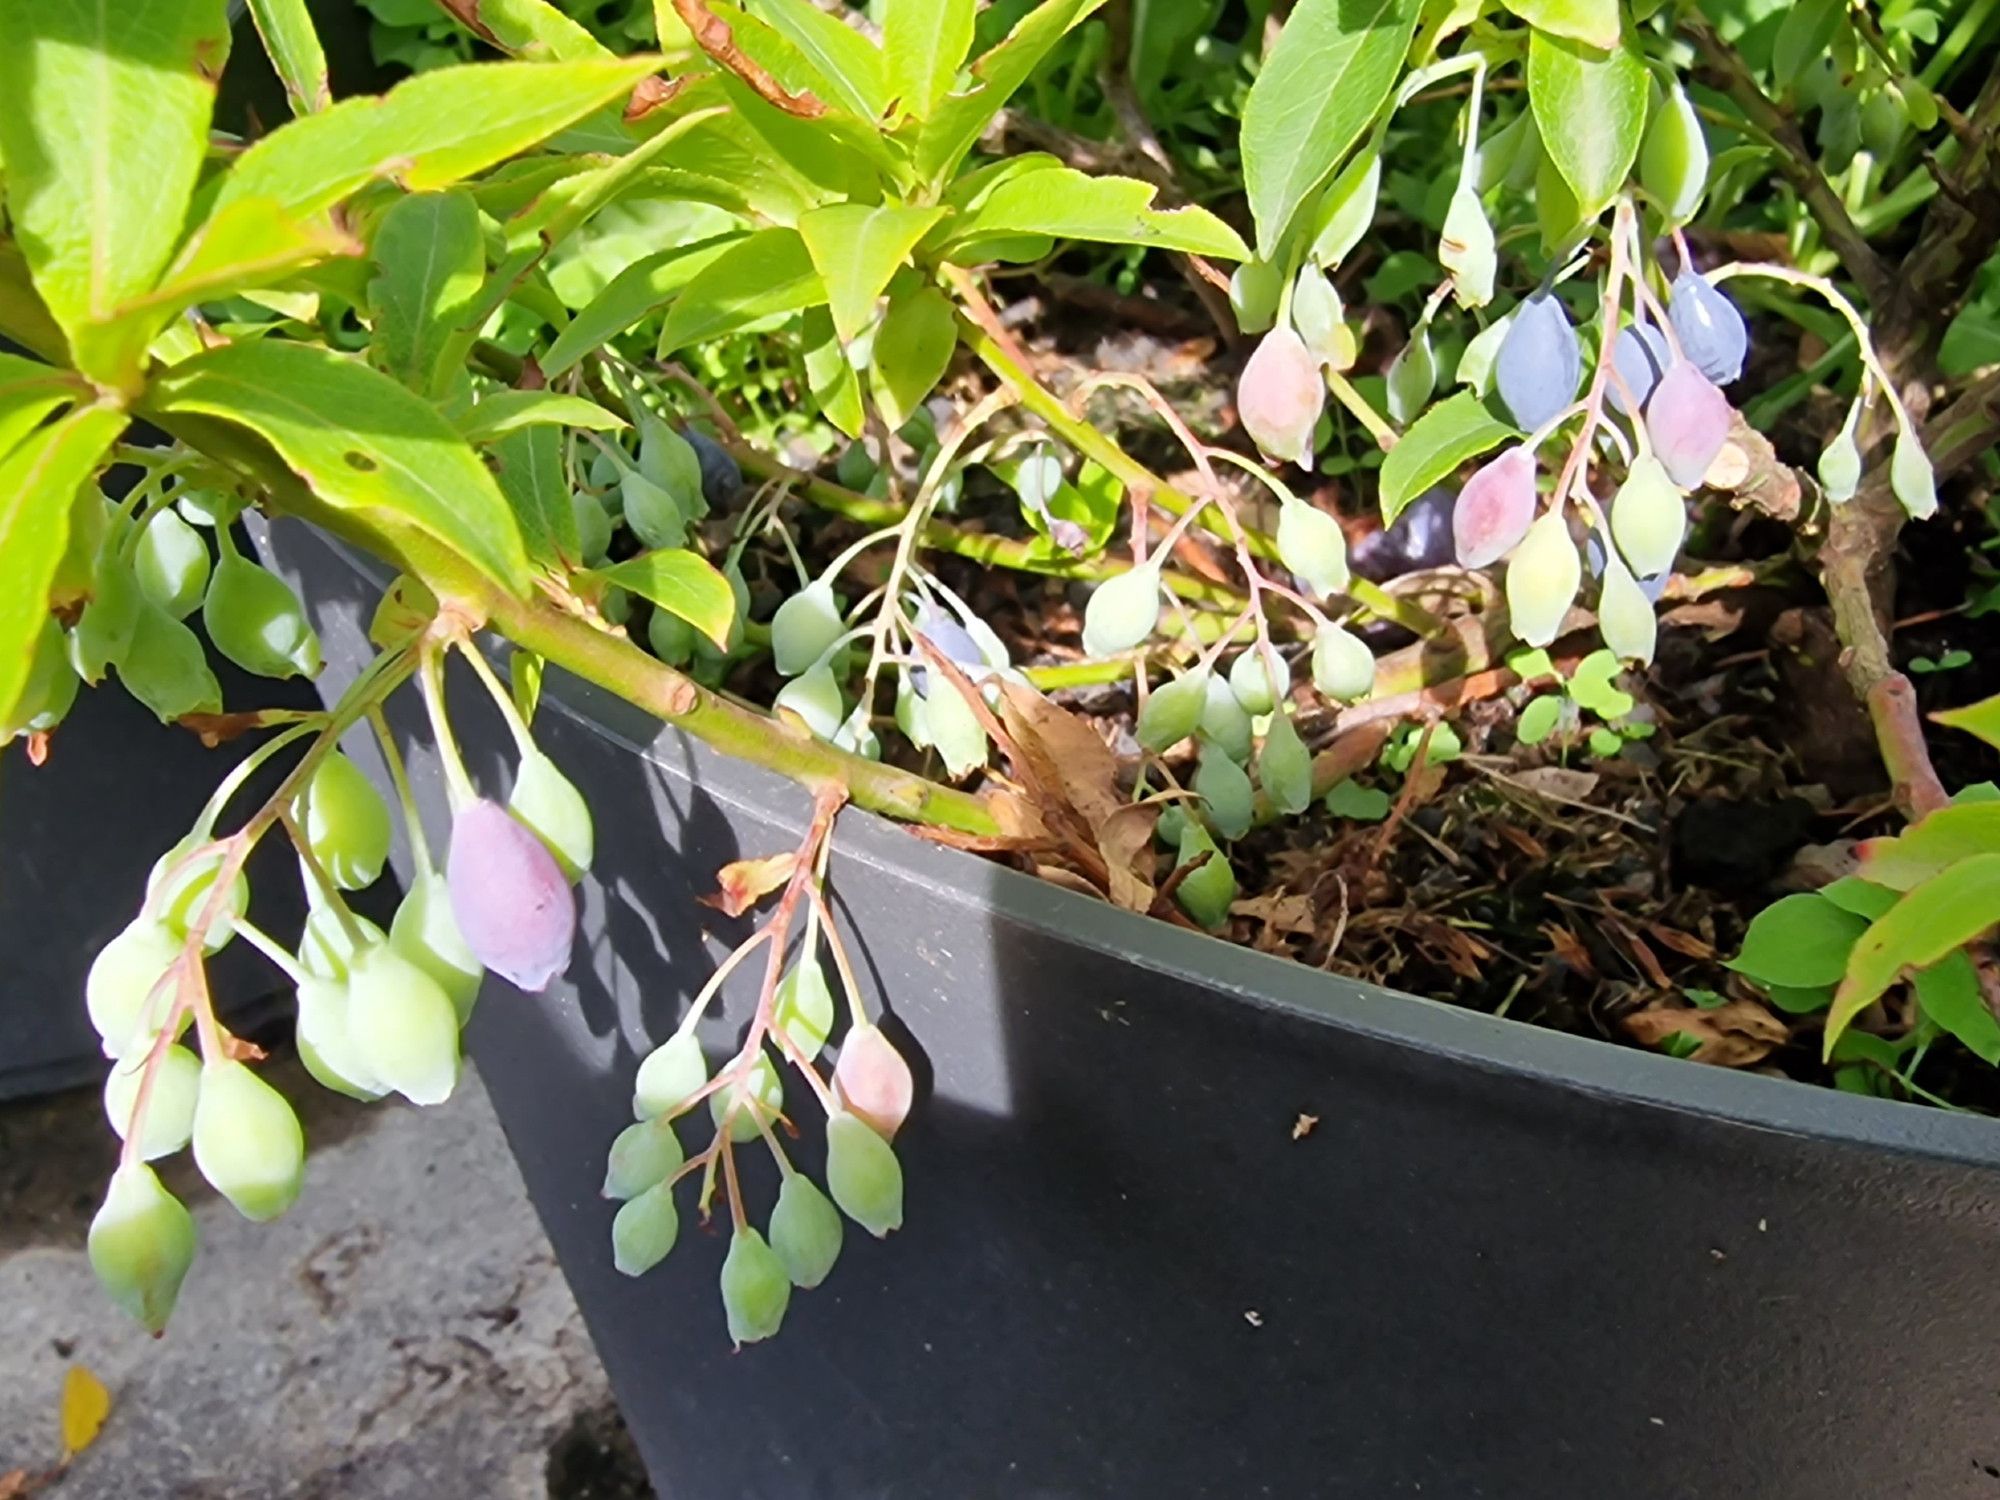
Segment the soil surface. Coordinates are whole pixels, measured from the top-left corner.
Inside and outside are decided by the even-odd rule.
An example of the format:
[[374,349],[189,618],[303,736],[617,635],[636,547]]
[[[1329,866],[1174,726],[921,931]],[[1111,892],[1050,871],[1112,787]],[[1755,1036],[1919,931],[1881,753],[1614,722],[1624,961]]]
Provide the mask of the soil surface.
[[[1857,840],[1900,828],[1871,730],[1842,675],[1827,602],[1788,528],[1730,508],[1727,496],[1706,491],[1691,511],[1690,540],[1663,605],[1657,662],[1604,684],[1629,699],[1612,755],[1590,741],[1612,716],[1571,705],[1555,735],[1527,744],[1519,731],[1522,710],[1560,685],[1492,671],[1447,675],[1432,692],[1442,751],[1406,775],[1425,716],[1388,723],[1388,745],[1355,734],[1311,692],[1304,644],[1289,645],[1301,730],[1314,752],[1344,749],[1356,766],[1354,784],[1389,800],[1372,822],[1315,810],[1256,831],[1232,851],[1240,892],[1227,935],[1237,941],[1400,989],[1607,1040],[1828,1084],[1817,1015],[1790,1015],[1726,967],[1753,916],[1776,898],[1849,873]],[[1109,368],[1151,380],[1205,442],[1240,444],[1229,398],[1239,360],[1179,288],[1156,288],[1117,307],[1081,306],[1056,284],[1000,310],[1044,382],[1061,393]],[[1895,650],[1929,711],[2000,692],[2000,616],[1979,603],[1994,581],[1982,495],[1902,537]],[[932,558],[932,565],[1005,639],[1018,666],[1058,669],[1081,662],[1080,628],[1089,586]],[[1341,518],[1353,552],[1391,591],[1461,623],[1475,614],[1491,584],[1450,567],[1421,570],[1374,538],[1373,481],[1285,472],[1300,493]],[[1929,1048],[1911,1082],[1849,1075],[1842,1086],[2000,1109],[1994,1074],[1946,1036]],[[1177,487],[1200,491],[1184,447],[1135,394],[1096,395],[1088,416]],[[1130,683],[1051,688],[1119,757],[1120,792],[1129,791],[1139,766]],[[1932,726],[1931,750],[1948,789],[2000,778],[2000,758],[1969,736]],[[1027,537],[1015,496],[975,472],[952,519],[972,529]],[[1809,468],[1825,412],[1796,408],[1771,434],[1782,458]],[[1181,571],[1228,583],[1240,579],[1228,550],[1190,533],[1172,560]],[[801,510],[809,557],[828,559],[862,532]],[[1897,995],[1859,1023],[1892,1039],[1910,1028],[1913,1004]],[[1593,626],[1556,642],[1548,654],[1565,676],[1600,645]],[[1378,625],[1369,639],[1385,669],[1420,650],[1408,633]],[[982,371],[961,367],[949,404],[964,412],[989,385]],[[1393,328],[1365,343],[1360,371],[1387,361],[1401,337]],[[872,553],[849,574],[857,594],[881,582]],[[1267,504],[1248,482],[1231,491],[1248,518]],[[1746,374],[1739,400],[1783,376],[1775,368]],[[1185,786],[1194,768],[1185,743],[1165,766]],[[776,555],[765,561],[772,600],[791,570]],[[777,679],[735,684],[768,704]],[[1173,862],[1163,848],[1146,876],[1164,882]],[[890,746],[912,766],[937,775],[937,765]]]

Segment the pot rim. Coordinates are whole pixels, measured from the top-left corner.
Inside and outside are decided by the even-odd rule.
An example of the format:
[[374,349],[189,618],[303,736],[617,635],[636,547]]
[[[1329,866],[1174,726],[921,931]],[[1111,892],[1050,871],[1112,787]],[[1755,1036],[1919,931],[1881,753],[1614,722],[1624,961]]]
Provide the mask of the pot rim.
[[[839,815],[832,858],[875,866],[1048,938],[1120,959],[1143,972],[1174,974],[1229,999],[1362,1038],[1454,1060],[1483,1071],[1661,1110],[1714,1117],[1751,1128],[1987,1167],[2000,1167],[2000,1121],[1934,1107],[1851,1094],[1834,1088],[1700,1064],[1559,1031],[1340,976],[1094,900],[991,860],[921,838],[883,817],[849,805]],[[810,793],[784,776],[723,754],[610,692],[551,664],[539,701],[746,817],[796,838],[810,817]],[[295,526],[383,588],[393,576],[385,563],[298,522]]]

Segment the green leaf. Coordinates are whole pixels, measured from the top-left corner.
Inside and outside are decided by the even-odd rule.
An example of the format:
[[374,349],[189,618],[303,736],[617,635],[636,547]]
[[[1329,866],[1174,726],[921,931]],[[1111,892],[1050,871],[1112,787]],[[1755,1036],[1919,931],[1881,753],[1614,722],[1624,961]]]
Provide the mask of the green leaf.
[[589,578],[636,593],[687,622],[711,640],[720,649],[726,649],[737,601],[727,579],[703,557],[683,549],[664,549],[645,553],[590,573]]
[[1935,722],[1970,733],[1991,746],[2000,749],[2000,695],[1969,705],[1937,713],[1931,716]]
[[[877,126],[829,111],[809,120],[776,108],[731,72],[716,77],[716,87],[768,163],[786,169],[809,187],[809,205],[837,201],[872,202],[881,195],[881,169],[894,155]],[[686,152],[678,160],[693,160]]]
[[1989,1065],[2000,1064],[2000,1026],[1983,999],[1975,966],[1964,952],[1953,952],[1931,967],[1918,970],[1913,976],[1913,985],[1922,1012]]
[[1826,1009],[1833,999],[1834,987],[1830,985],[1800,988],[1777,985],[1763,986],[1772,1005],[1789,1014],[1812,1014]]
[[1302,201],[1328,177],[1383,107],[1407,53],[1420,8],[1418,0],[1300,0],[1265,60],[1244,108],[1242,136],[1245,181],[1255,226],[1258,258],[1272,260]]
[[368,291],[374,334],[369,351],[374,364],[420,394],[434,393],[441,377],[456,373],[440,367],[458,326],[467,317],[485,279],[486,261],[478,209],[470,193],[457,189],[444,192],[413,194],[397,201],[382,218],[372,251],[376,270]]
[[1018,22],[1004,40],[971,63],[971,85],[946,96],[931,113],[918,134],[914,154],[918,172],[935,186],[947,183],[985,129],[1007,101],[1069,30],[1104,4],[1106,0],[1046,0]]
[[1524,744],[1538,745],[1546,741],[1556,730],[1562,717],[1564,700],[1557,695],[1543,694],[1534,698],[1524,706],[1517,719],[1516,728],[1517,739]]
[[560,572],[579,565],[583,560],[569,480],[564,465],[562,432],[552,426],[519,427],[499,438],[491,450],[497,482],[518,523],[529,558],[536,565]]
[[250,11],[266,52],[283,84],[295,115],[311,114],[329,108],[332,103],[326,60],[305,0],[249,0]]
[[1825,1035],[1828,1052],[1852,1020],[1889,988],[1906,968],[1929,968],[2000,920],[2000,854],[1985,854],[1960,862],[1909,892],[1857,941],[1827,1019]]
[[808,309],[801,320],[800,335],[801,351],[809,392],[828,421],[850,438],[859,438],[866,424],[859,378],[833,328],[831,317],[824,305]]
[[672,306],[661,337],[661,358],[690,344],[720,337],[768,317],[824,303],[827,294],[803,239],[797,230],[776,227],[760,230],[734,242],[689,281]]
[[0,351],[0,460],[4,458],[58,407],[88,394],[88,388],[74,374],[26,357]]
[[1159,247],[1230,260],[1248,260],[1250,251],[1233,229],[1206,209],[1193,206],[1163,211],[1151,207],[1158,189],[1152,184],[1126,177],[1094,176],[1072,168],[1050,168],[1009,177],[985,196],[979,207],[952,226],[952,243],[1013,233],[1033,233],[1084,241]]
[[1362,786],[1350,780],[1343,780],[1329,790],[1324,800],[1327,812],[1331,815],[1364,822],[1378,822],[1385,818],[1392,804],[1389,795],[1380,789]]
[[626,267],[559,333],[539,362],[546,377],[556,378],[589,353],[667,305],[689,283],[742,237],[733,233],[657,252]]
[[1880,917],[1899,899],[1901,893],[1854,876],[1848,876],[1835,881],[1820,889],[1819,894],[1841,908],[1870,921]]
[[244,198],[267,198],[299,216],[330,208],[377,177],[393,176],[406,188],[419,193],[447,186],[528,148],[601,105],[626,94],[656,67],[656,59],[641,58],[578,62],[492,62],[441,69],[410,78],[380,98],[348,98],[325,112],[289,122],[248,148],[221,179],[216,209]]
[[133,384],[146,344],[133,330],[97,329],[123,304],[152,287],[172,254],[204,156],[215,89],[229,46],[223,0],[0,0],[0,150],[14,238],[25,255],[41,299],[68,335],[77,367],[108,382]]
[[117,316],[144,329],[148,341],[185,307],[277,283],[332,256],[360,255],[363,246],[343,230],[327,221],[295,217],[270,200],[244,199],[205,220],[178,253],[155,289],[120,307]]
[[864,120],[874,120],[884,112],[889,99],[882,54],[865,36],[808,0],[755,0],[755,7],[771,27],[786,38],[827,83],[828,102],[835,103]]
[[1506,9],[1541,31],[1586,44],[1601,51],[1617,48],[1620,38],[1620,20],[1617,0],[1503,0]]
[[540,390],[509,390],[488,393],[468,410],[452,414],[460,433],[470,442],[482,445],[527,426],[552,425],[596,431],[612,431],[629,425],[622,417],[583,397],[544,389]]
[[957,330],[952,301],[938,288],[926,285],[892,301],[872,346],[871,369],[876,400],[890,428],[900,428],[929,395],[947,370],[957,345]]
[[473,450],[436,408],[364,363],[319,347],[267,339],[215,348],[175,366],[155,383],[154,399],[161,410],[211,416],[249,428],[269,443],[324,504],[368,518],[395,518],[431,534],[493,579],[517,593],[526,592],[527,571],[521,536],[507,501]]
[[1380,150],[1372,143],[1354,156],[1328,186],[1315,210],[1311,257],[1314,263],[1328,270],[1340,264],[1362,238],[1373,221],[1377,206],[1382,166]]
[[976,0],[887,0],[883,29],[883,49],[889,93],[898,100],[904,113],[926,120],[948,92],[973,40]]
[[820,276],[837,333],[844,343],[852,342],[874,322],[877,302],[893,277],[906,263],[915,247],[946,212],[943,208],[839,204],[813,210],[801,217],[797,229]]
[[1527,79],[1534,120],[1550,161],[1575,196],[1578,219],[1594,219],[1625,184],[1641,144],[1648,106],[1648,74],[1643,60],[1630,44],[1606,52],[1536,30],[1530,40]]
[[483,41],[510,56],[533,60],[585,61],[607,57],[608,51],[584,26],[545,0],[431,0],[427,20],[434,22],[449,15]]
[[1827,54],[1846,5],[1845,0],[1799,0],[1786,6],[1772,45],[1772,70],[1775,81],[1781,89],[1791,89],[1808,66]]
[[72,506],[79,487],[88,481],[127,421],[123,412],[105,405],[80,409],[26,437],[0,464],[0,723],[9,722],[28,678],[35,647],[49,614],[49,588],[66,546]]
[[1762,912],[1750,923],[1740,955],[1726,965],[1762,984],[1802,989],[1839,982],[1846,970],[1850,952],[1869,924],[1813,892],[1783,897]]
[[1458,469],[1464,463],[1516,435],[1514,428],[1494,417],[1476,395],[1465,390],[1431,407],[1408,429],[1383,459],[1381,471],[1380,506],[1384,524],[1393,523],[1403,508]]
[[1977,802],[1949,805],[1928,814],[1900,834],[1862,842],[1858,875],[1864,880],[1898,891],[1909,891],[1960,860],[1979,854],[2000,852],[2000,803]]

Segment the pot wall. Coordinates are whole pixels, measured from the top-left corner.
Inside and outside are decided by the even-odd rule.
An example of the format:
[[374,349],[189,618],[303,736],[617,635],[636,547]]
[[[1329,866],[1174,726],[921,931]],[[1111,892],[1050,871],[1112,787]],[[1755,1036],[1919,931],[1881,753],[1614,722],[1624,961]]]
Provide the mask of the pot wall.
[[[96,689],[81,688],[71,712],[51,737],[48,761],[32,767],[19,746],[8,749],[0,794],[0,1071],[0,1100],[103,1082],[107,1063],[82,1003],[85,978],[96,953],[138,913],[153,863],[184,836],[210,795],[254,742],[239,742],[208,749],[188,730],[162,723],[118,684],[114,676]],[[251,1033],[273,1012],[278,982],[271,967],[239,941],[211,959],[211,987],[232,1025]],[[291,937],[304,922],[304,899],[284,858],[265,851],[250,864],[254,918],[272,931]],[[275,682],[243,673],[210,649],[209,658],[229,707],[319,707],[317,690],[302,681]],[[245,797],[269,793],[276,777],[254,776]],[[142,442],[155,436],[142,426],[133,435]],[[199,615],[188,623],[201,634]]]
[[[536,736],[592,801],[600,846],[569,981],[533,998],[491,980],[472,1027],[481,1073],[661,1493],[687,1498],[1437,1496],[1455,1500],[1988,1497],[2000,1492],[2000,1184],[1993,1123],[1678,1063],[1356,985],[1113,910],[852,813],[840,821],[832,887],[864,978],[919,1061],[920,1103],[899,1143],[908,1186],[908,1227],[880,1245],[855,1231],[826,1286],[797,1296],[777,1340],[730,1353],[715,1285],[726,1238],[698,1232],[685,1205],[680,1247],[639,1281],[614,1273],[598,1183],[637,1065],[745,927],[696,904],[725,860],[793,847],[808,803],[790,784],[709,754],[599,691],[551,671]],[[335,691],[358,664],[377,585],[325,540],[280,522],[275,549],[320,617]],[[454,719],[488,788],[504,788],[501,730],[468,673],[452,683]],[[421,795],[441,817],[441,785],[413,695],[391,716],[413,743]],[[707,1040],[726,1050],[754,998],[737,987]],[[800,1155],[816,1161],[819,1131],[808,1103]],[[751,1171],[751,1201],[769,1207],[772,1173]]]

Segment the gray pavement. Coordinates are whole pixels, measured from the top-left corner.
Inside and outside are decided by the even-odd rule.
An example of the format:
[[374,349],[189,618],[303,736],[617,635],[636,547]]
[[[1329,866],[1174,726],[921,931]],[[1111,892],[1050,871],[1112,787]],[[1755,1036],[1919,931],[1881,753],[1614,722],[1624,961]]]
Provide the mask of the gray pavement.
[[84,1363],[112,1389],[115,1406],[100,1438],[47,1493],[54,1500],[405,1500],[637,1500],[650,1496],[593,1351],[475,1075],[440,1109],[353,1105],[311,1085],[294,1062],[279,1062],[272,1077],[301,1108],[311,1149],[304,1194],[291,1212],[271,1225],[251,1225],[200,1183],[184,1153],[162,1175],[195,1211],[202,1247],[167,1336],[153,1341],[107,1302],[91,1277],[82,1242],[116,1146],[91,1092],[0,1107],[0,1471],[43,1468],[58,1452],[57,1402],[67,1364]]

